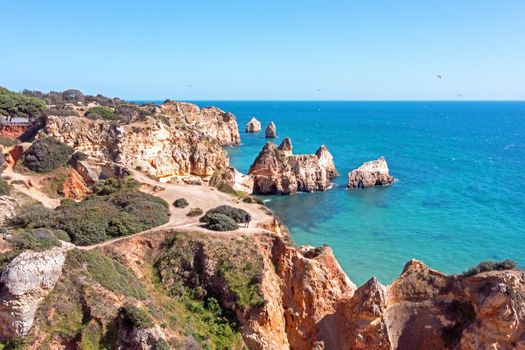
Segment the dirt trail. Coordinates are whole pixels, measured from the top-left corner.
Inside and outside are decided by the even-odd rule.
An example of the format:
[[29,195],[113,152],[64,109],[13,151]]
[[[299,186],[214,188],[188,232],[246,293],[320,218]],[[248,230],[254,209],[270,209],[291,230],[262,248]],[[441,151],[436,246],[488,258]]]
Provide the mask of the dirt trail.
[[13,170],[12,166],[7,166],[3,171],[3,175],[10,178],[9,183],[17,190],[42,203],[45,207],[52,208],[56,208],[60,203],[60,199],[55,199],[51,198],[46,194],[35,188],[33,184],[38,183],[38,177],[34,176],[25,175],[18,173]]

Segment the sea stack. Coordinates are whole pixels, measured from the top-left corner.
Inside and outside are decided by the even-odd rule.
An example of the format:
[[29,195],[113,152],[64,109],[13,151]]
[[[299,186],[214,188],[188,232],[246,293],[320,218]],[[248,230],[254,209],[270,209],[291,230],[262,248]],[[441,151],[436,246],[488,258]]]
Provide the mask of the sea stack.
[[384,186],[394,182],[394,177],[390,175],[387,163],[384,157],[381,157],[376,160],[363,163],[360,167],[351,171],[348,175],[348,188],[367,188],[377,186]]
[[280,146],[268,141],[251,166],[248,174],[252,176],[254,181],[253,188],[253,192],[257,194],[288,194],[300,192],[323,191],[331,187],[330,179],[337,175],[333,161],[333,158],[325,146],[321,146],[315,154],[295,155],[293,153],[292,141],[288,138],[285,138]]
[[276,138],[276,127],[273,121],[271,122],[270,122],[266,128],[265,133],[265,137],[268,138]]
[[254,117],[252,117],[248,123],[247,122],[245,132],[248,133],[256,133],[260,131],[261,131],[261,123]]

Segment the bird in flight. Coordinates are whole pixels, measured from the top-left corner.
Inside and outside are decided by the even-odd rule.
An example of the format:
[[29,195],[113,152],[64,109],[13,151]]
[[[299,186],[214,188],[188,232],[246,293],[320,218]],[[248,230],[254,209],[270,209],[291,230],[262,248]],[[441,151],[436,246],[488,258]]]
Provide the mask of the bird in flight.
[[442,76],[441,75],[437,75],[436,76],[438,79],[442,79]]
[[463,94],[459,93],[457,93],[457,96],[462,98],[463,96]]
[[187,84],[187,87],[190,88],[193,86],[191,84]]

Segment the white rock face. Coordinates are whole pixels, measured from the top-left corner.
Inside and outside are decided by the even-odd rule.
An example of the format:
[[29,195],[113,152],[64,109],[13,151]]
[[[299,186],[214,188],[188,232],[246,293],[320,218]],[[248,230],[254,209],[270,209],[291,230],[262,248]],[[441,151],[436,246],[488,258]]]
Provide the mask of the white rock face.
[[348,176],[348,188],[365,188],[388,185],[394,181],[394,177],[389,175],[389,169],[386,161],[383,156],[375,160],[366,162],[358,168],[350,172]]
[[252,117],[248,123],[247,123],[245,132],[248,133],[255,133],[261,131],[261,123],[254,117]]
[[54,287],[61,275],[69,244],[64,243],[62,247],[57,247],[47,251],[41,252],[25,251],[12,260],[5,268],[0,278],[1,287],[0,292],[0,339],[7,340],[27,334],[31,327],[39,304],[42,300]]

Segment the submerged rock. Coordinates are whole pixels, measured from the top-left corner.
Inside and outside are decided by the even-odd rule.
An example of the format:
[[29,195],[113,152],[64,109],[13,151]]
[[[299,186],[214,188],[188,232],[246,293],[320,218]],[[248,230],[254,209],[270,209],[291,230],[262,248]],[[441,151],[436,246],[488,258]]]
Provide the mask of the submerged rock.
[[337,175],[332,156],[323,144],[314,155],[293,155],[293,151],[291,140],[286,137],[278,148],[273,142],[267,142],[250,168],[249,173],[254,178],[253,192],[260,194],[288,194],[298,192],[324,191],[330,187],[330,179]]
[[273,121],[271,122],[270,122],[266,128],[265,133],[265,137],[268,138],[276,138],[277,134],[276,133],[276,127]]
[[367,188],[377,186],[384,186],[394,182],[394,177],[390,175],[386,160],[382,156],[376,160],[366,162],[358,168],[351,171],[348,176],[348,188]]
[[255,133],[261,131],[261,123],[254,117],[252,117],[248,123],[246,125],[246,133]]

